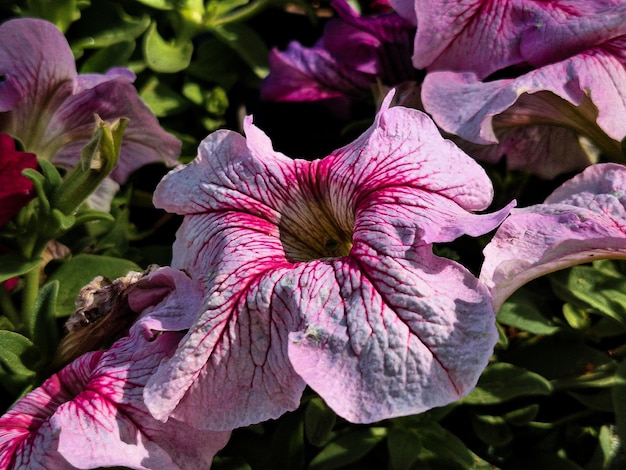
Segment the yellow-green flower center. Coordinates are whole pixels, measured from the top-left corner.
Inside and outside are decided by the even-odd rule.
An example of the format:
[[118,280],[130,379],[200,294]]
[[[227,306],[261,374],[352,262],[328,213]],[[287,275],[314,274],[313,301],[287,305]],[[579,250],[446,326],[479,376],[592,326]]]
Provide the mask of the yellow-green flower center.
[[351,213],[342,217],[337,217],[330,205],[319,201],[303,205],[296,210],[284,212],[279,226],[281,242],[284,248],[286,258],[290,261],[295,262],[309,261],[317,259],[326,259],[347,256],[352,248],[352,238],[354,223],[354,218]]

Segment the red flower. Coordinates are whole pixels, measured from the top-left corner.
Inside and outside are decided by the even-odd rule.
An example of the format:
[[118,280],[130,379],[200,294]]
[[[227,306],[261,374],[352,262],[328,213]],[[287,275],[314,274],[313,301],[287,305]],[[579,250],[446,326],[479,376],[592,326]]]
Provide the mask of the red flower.
[[9,135],[0,133],[0,227],[7,223],[33,196],[33,184],[29,179],[22,175],[22,171],[27,168],[35,169],[37,166],[37,158],[35,154],[16,150],[13,138]]

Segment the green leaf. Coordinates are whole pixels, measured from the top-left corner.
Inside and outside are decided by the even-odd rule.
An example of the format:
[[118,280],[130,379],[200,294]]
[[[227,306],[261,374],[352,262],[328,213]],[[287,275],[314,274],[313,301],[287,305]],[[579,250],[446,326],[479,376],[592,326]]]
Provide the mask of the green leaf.
[[59,287],[59,281],[51,281],[41,287],[31,313],[32,317],[28,323],[33,326],[30,336],[44,357],[51,358],[58,344],[58,334],[56,320],[56,303]]
[[0,282],[3,282],[7,280],[24,274],[39,266],[42,260],[38,258],[34,260],[28,260],[16,253],[8,253],[0,255]]
[[381,427],[369,427],[367,428],[351,428],[324,447],[311,461],[309,465],[309,470],[333,470],[350,464],[356,462],[372,450],[374,446],[380,442],[387,434],[387,428]]
[[534,404],[517,409],[513,410],[504,414],[503,417],[506,422],[515,426],[524,426],[530,422],[535,419],[539,410],[539,405]]
[[522,288],[514,293],[502,306],[497,316],[497,321],[502,324],[535,334],[544,335],[550,335],[558,331],[559,327],[550,319],[545,316],[542,312],[548,309],[543,308],[533,295],[529,295],[527,289]]
[[621,380],[620,382],[612,387],[613,404],[615,412],[615,417],[616,431],[623,445],[626,446],[626,399],[625,401],[626,393],[626,358],[620,362],[617,368],[616,374]]
[[[139,17],[134,17],[127,14],[118,6],[107,2],[96,2],[93,7],[85,12],[85,20],[76,24],[78,30],[74,33],[74,37],[81,37],[70,44],[73,51],[78,55],[85,49],[104,49],[122,43],[134,43],[150,26],[151,20],[149,15],[144,14]],[[118,65],[128,65],[119,59]]]
[[304,429],[305,435],[308,441],[315,446],[321,446],[327,443],[334,435],[332,430],[336,422],[336,415],[332,409],[330,409],[322,399],[318,397],[313,397],[307,405],[304,418]]
[[594,266],[576,266],[570,269],[552,274],[550,278],[555,292],[564,300],[573,304],[591,307],[598,313],[618,321],[622,325],[622,329],[626,329],[626,277],[617,272],[605,263],[594,263]]
[[158,118],[182,113],[190,106],[189,101],[183,96],[162,82],[155,76],[149,78],[141,89],[140,95]]
[[472,427],[477,437],[488,445],[496,447],[501,447],[510,443],[513,439],[513,435],[506,420],[502,417],[489,415],[473,414],[472,417]]
[[183,41],[179,43],[175,41],[166,42],[160,35],[157,30],[157,25],[153,22],[144,37],[143,46],[144,56],[149,67],[156,72],[167,73],[175,73],[183,70],[189,66],[193,52],[193,43],[190,41]]
[[476,405],[495,404],[502,403],[520,397],[538,395],[549,395],[552,391],[552,387],[549,381],[539,375],[511,364],[503,363],[494,363],[486,368],[481,376],[475,389],[468,395],[462,399],[462,403]]
[[296,411],[282,416],[272,436],[271,446],[272,460],[272,465],[274,470],[288,470],[304,467],[304,427],[302,417],[300,412]]
[[419,462],[425,464],[416,468],[467,470],[475,468],[476,458],[459,438],[447,430],[437,423],[433,423],[429,426],[418,430],[422,446],[420,450]]
[[175,2],[172,0],[135,0],[139,2],[152,8],[161,10],[165,10],[165,11],[174,9]]
[[136,44],[134,40],[128,40],[119,42],[110,46],[100,49],[83,62],[80,69],[80,73],[103,73],[115,66],[125,66],[128,60],[136,48]]
[[419,437],[415,431],[398,428],[394,428],[389,431],[387,438],[387,447],[389,455],[389,462],[390,470],[409,470],[419,457],[419,450],[421,445]]
[[582,330],[586,329],[591,325],[591,321],[587,312],[586,309],[581,308],[573,306],[572,304],[567,303],[563,305],[563,313],[564,317],[570,326],[575,329]]
[[89,1],[79,0],[56,0],[52,2],[48,0],[27,0],[28,10],[23,12],[24,16],[39,17],[47,20],[55,24],[61,31],[65,33],[71,24],[81,17],[81,9],[89,5]]
[[240,23],[229,23],[212,28],[212,31],[239,55],[259,78],[265,78],[269,72],[268,61],[268,50],[262,37],[251,28],[244,24]]
[[10,392],[17,397],[29,383],[33,380],[36,374],[32,367],[37,361],[39,357],[39,352],[32,342],[24,336],[14,332],[5,330],[0,330],[0,383]]
[[[239,69],[245,69],[247,66],[227,45],[216,39],[208,39],[200,43],[196,49],[196,53],[194,59],[185,72],[191,76],[199,80],[205,81],[209,79],[228,91],[239,79]],[[192,95],[195,93],[198,100],[196,104],[201,105],[205,99],[202,95],[202,90],[199,86],[198,90],[189,89],[185,94],[191,100],[195,102]]]
[[101,275],[112,280],[125,275],[130,271],[142,271],[142,269],[134,263],[125,259],[105,256],[101,256],[86,254],[81,254],[74,257],[60,266],[48,279],[49,282],[55,281],[59,281],[60,284],[57,301],[57,310],[60,317],[66,316],[72,313],[75,309],[74,302],[81,288],[87,284],[96,277]]

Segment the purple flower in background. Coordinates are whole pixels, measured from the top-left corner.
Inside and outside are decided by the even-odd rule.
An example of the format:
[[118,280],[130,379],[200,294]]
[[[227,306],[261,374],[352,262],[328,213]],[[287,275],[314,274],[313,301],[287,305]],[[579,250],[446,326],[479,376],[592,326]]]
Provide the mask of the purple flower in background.
[[64,35],[51,23],[37,19],[20,18],[8,21],[0,26],[0,95],[0,130],[20,140],[27,151],[37,154],[38,158],[50,160],[57,166],[72,168],[79,160],[81,148],[90,141],[95,125],[94,113],[106,121],[125,116],[131,120],[125,134],[118,165],[110,176],[117,183],[124,183],[131,172],[144,165],[160,161],[170,166],[176,165],[181,145],[176,138],[162,129],[154,115],[140,98],[132,83],[136,77],[129,69],[115,68],[102,75],[94,74],[77,74],[74,57]]
[[411,64],[411,42],[416,29],[395,13],[382,13],[375,16],[362,17],[344,0],[335,0],[331,3],[338,15],[326,24],[322,38],[310,49],[292,41],[286,51],[272,50],[269,57],[270,73],[262,84],[261,98],[272,101],[305,101],[334,100],[345,104],[366,94],[371,94],[372,87],[382,85],[391,86],[416,78],[416,73]]
[[[136,469],[186,469],[209,468],[214,454],[226,444],[230,432],[199,431],[173,419],[164,424],[152,417],[143,403],[143,387],[160,362],[171,355],[183,334],[175,331],[190,326],[198,302],[202,297],[185,273],[169,268],[162,268],[133,286],[129,298],[130,307],[143,314],[127,336],[115,342],[109,350],[91,352],[82,356],[45,381],[42,385],[25,396],[0,418],[0,469],[78,468],[85,469],[121,466]],[[155,333],[154,328],[167,329],[171,332]]]
[[[471,48],[464,42],[457,43],[431,65],[423,84],[422,99],[424,108],[442,129],[470,143],[458,143],[476,158],[495,163],[506,155],[508,168],[533,172],[544,178],[552,178],[562,173],[579,170],[596,161],[599,151],[614,160],[622,157],[619,141],[626,135],[626,58],[623,51],[626,44],[626,5],[603,2],[577,2],[573,5],[560,2],[476,2],[473,15],[457,17],[458,23],[471,19],[470,26],[462,30],[461,37],[475,45]],[[513,77],[481,82],[486,75],[498,71],[510,76],[511,69],[501,71],[502,66],[522,66],[526,72]],[[473,50],[500,56],[506,49],[511,51],[506,62],[486,57],[472,59]],[[458,3],[446,7],[460,16],[468,13]],[[492,13],[497,15],[498,21],[494,22]]]
[[393,93],[389,93],[372,127],[354,142],[317,161],[293,160],[274,150],[268,137],[252,124],[250,116],[245,121],[246,138],[232,131],[217,131],[202,142],[196,160],[169,173],[155,190],[155,205],[185,216],[174,246],[173,266],[183,269],[203,284],[206,294],[203,310],[175,353],[148,382],[145,395],[148,407],[158,419],[176,418],[202,428],[229,429],[274,418],[298,406],[305,384],[314,388],[340,416],[354,422],[371,422],[396,416],[412,414],[455,401],[473,388],[497,341],[491,300],[485,288],[463,265],[432,254],[432,243],[451,241],[464,234],[479,236],[495,228],[509,212],[509,207],[495,213],[478,215],[472,212],[488,208],[493,195],[491,183],[482,168],[450,142],[443,140],[431,120],[418,110],[389,106]]
[[560,269],[602,258],[626,258],[626,166],[609,163],[593,165],[555,190],[542,204],[514,210],[498,229],[494,237],[484,250],[485,258],[480,277],[489,287],[497,310],[514,291],[531,280]]

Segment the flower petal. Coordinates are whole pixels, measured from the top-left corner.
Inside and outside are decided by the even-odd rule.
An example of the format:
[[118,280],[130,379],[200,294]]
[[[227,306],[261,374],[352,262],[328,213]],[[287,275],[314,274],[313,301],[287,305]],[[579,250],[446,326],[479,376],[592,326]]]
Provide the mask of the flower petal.
[[584,47],[595,47],[601,40],[612,37],[614,32],[620,35],[618,25],[623,22],[623,14],[617,0],[597,0],[582,2],[539,2],[532,0],[414,0],[414,7],[411,13],[402,0],[396,0],[391,2],[406,17],[414,17],[417,25],[412,63],[419,69],[426,68],[430,71],[472,72],[482,80],[495,72],[512,67],[524,67],[528,64],[543,65],[564,59],[568,53],[577,53]]
[[59,86],[71,85],[76,76],[76,70],[74,57],[63,34],[51,23],[37,19],[14,19],[3,23],[0,28],[0,77],[5,78],[0,83],[0,112],[11,111],[19,101],[27,99],[32,101],[31,107],[41,109],[45,108],[45,102]]
[[[588,138],[609,155],[621,155],[619,142],[626,134],[626,70],[614,56],[598,50],[581,54],[561,62],[543,67],[513,80],[500,80],[489,82],[480,82],[473,74],[457,74],[449,72],[434,72],[427,75],[422,88],[424,106],[441,128],[468,141],[485,145],[502,142],[499,133],[514,127],[538,125],[546,126],[548,134],[551,126],[559,126],[570,129]],[[558,154],[553,154],[552,158],[559,158]],[[504,148],[497,151],[503,155]],[[533,168],[540,173],[542,168]]]
[[302,277],[308,279],[307,290],[301,289],[301,298],[295,298],[306,318],[304,329],[290,335],[289,357],[296,371],[342,417],[352,422],[365,423],[417,413],[458,400],[473,388],[493,351],[497,336],[489,295],[484,287],[466,270],[454,262],[434,257],[429,249],[415,250],[405,259],[386,256],[365,243],[356,243],[349,258],[304,269]]
[[565,183],[546,199],[545,203],[514,210],[498,229],[493,239],[484,249],[485,259],[480,277],[488,286],[493,295],[493,300],[496,310],[518,288],[533,279],[560,269],[602,258],[626,258],[626,166],[610,163],[592,165],[583,172]]
[[164,424],[156,420],[150,415],[143,402],[143,391],[145,384],[161,362],[171,355],[183,333],[177,332],[154,333],[151,327],[157,325],[160,313],[166,318],[171,315],[174,301],[168,297],[171,286],[182,285],[182,293],[175,294],[184,305],[187,300],[180,298],[184,292],[190,292],[182,284],[192,281],[183,274],[169,268],[164,268],[134,284],[141,287],[133,292],[135,307],[145,306],[144,316],[131,329],[129,335],[115,342],[109,350],[87,353],[51,377],[40,387],[23,398],[6,414],[0,418],[0,447],[9,462],[12,457],[14,468],[38,468],[39,463],[47,467],[70,468],[89,468],[121,466],[139,469],[166,468],[191,470],[202,466],[208,468],[215,453],[227,443],[230,432],[206,432],[191,428],[173,419]]
[[105,120],[114,120],[120,117],[130,118],[130,123],[126,130],[118,165],[110,176],[118,183],[124,183],[132,172],[143,165],[161,161],[170,166],[177,164],[181,143],[172,135],[163,130],[155,116],[140,98],[132,83],[135,77],[131,71],[117,67],[104,74],[77,75],[73,55],[64,35],[50,22],[35,19],[21,18],[8,21],[0,26],[0,75],[6,78],[0,85],[0,112],[6,111],[0,118],[0,130],[21,140],[26,150],[36,153],[38,158],[47,159],[59,166],[71,168],[78,162],[81,148],[89,142],[95,125],[94,114]]
[[[449,142],[444,141],[426,114],[402,107],[389,108],[393,92],[385,100],[374,125],[355,142],[318,161],[292,160],[273,150],[269,138],[247,118],[244,123],[247,139],[230,131],[216,131],[202,143],[195,161],[168,174],[155,190],[155,205],[185,215],[174,246],[173,266],[184,269],[205,286],[205,308],[171,360],[163,364],[146,388],[146,403],[159,420],[171,416],[200,427],[218,430],[270,419],[298,406],[306,380],[341,414],[361,422],[410,413],[456,399],[473,387],[495,343],[495,317],[486,288],[459,264],[432,256],[430,242],[452,240],[463,234],[483,234],[495,228],[508,213],[509,207],[494,214],[476,215],[470,211],[487,208],[493,195],[490,181],[478,164]],[[399,348],[389,353],[395,362],[386,370],[374,366],[363,376],[360,369],[385,360],[379,346],[390,342]],[[303,340],[318,333],[335,339],[316,349],[306,350]],[[410,400],[396,397],[400,384],[408,384]],[[440,276],[446,279],[445,289],[430,286]],[[335,390],[346,391],[345,401],[332,397]],[[344,242],[343,255],[327,257]],[[202,417],[195,412],[200,403],[209,410]],[[324,372],[335,380],[323,385]],[[445,387],[437,399],[432,390]],[[317,362],[327,368],[314,370]]]

